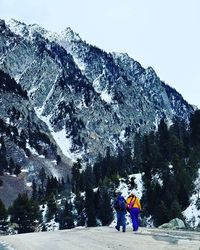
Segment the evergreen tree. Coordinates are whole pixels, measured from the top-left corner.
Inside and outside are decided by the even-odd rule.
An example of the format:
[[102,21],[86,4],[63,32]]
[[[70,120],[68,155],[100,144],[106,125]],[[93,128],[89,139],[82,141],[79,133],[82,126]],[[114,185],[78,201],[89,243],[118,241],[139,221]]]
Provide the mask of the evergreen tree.
[[63,176],[61,180],[59,180],[58,185],[58,193],[62,193],[65,189],[65,184]]
[[7,209],[6,209],[4,204],[3,203],[1,199],[0,200],[0,232],[1,230],[4,231],[7,229],[8,224],[7,220],[8,214]]
[[150,160],[150,144],[149,137],[146,135],[145,134],[143,138],[143,142],[142,159],[143,159],[142,162],[142,171],[144,171],[145,175],[143,177],[144,183],[149,182],[152,178],[151,166],[152,167]]
[[89,185],[93,188],[95,187],[95,178],[92,167],[90,166],[92,165],[87,164],[86,168],[83,175],[84,182],[85,188],[88,184]]
[[1,158],[0,163],[2,170],[3,168],[2,173],[3,173],[8,170],[8,164],[6,156],[4,156],[0,155]]
[[133,158],[134,163],[137,167],[138,171],[140,169],[142,161],[142,138],[140,133],[136,133],[135,135],[134,142],[134,160]]
[[106,187],[102,187],[101,189],[100,187],[99,194],[100,192],[99,197],[98,209],[99,211],[99,218],[101,221],[103,226],[109,225],[112,222],[113,218],[113,211],[111,205],[111,200],[110,196]]
[[12,223],[16,223],[18,226],[18,233],[22,233],[33,232],[35,231],[35,228],[41,216],[39,210],[39,206],[31,199],[29,199],[27,194],[19,194],[17,198],[13,203],[12,207],[10,209],[11,219],[10,219]]
[[169,217],[170,219],[169,213],[169,209],[166,204],[163,200],[160,200],[158,204],[155,206],[155,210],[153,214],[154,223],[156,227],[157,227],[167,222],[169,222]]
[[165,160],[169,160],[169,139],[170,137],[169,130],[166,123],[165,123],[164,119],[161,119],[160,123],[158,127],[158,145],[160,149],[160,151]]
[[105,174],[107,177],[111,177],[114,173],[115,169],[114,168],[113,159],[111,155],[110,148],[111,147],[107,147],[106,154],[105,159],[104,157],[104,162]]
[[79,193],[80,189],[80,177],[81,179],[80,175],[81,177],[80,171],[82,168],[81,161],[79,158],[76,163],[73,164],[72,169],[72,192],[76,194]]
[[32,199],[36,201],[37,199],[38,201],[38,196],[36,183],[34,179],[32,182]]
[[181,143],[183,144],[184,156],[188,156],[190,152],[191,146],[191,140],[189,131],[188,126],[185,121],[177,118],[177,119],[174,120],[172,126],[170,128],[170,132],[171,134],[176,136]]
[[66,179],[68,180],[66,182],[68,183],[65,183],[69,185],[71,183],[69,175],[68,174]]
[[83,197],[80,196],[80,194],[79,192],[76,196],[75,201],[75,207],[77,211],[77,219],[76,217],[77,222],[77,226],[85,226],[85,215],[84,211],[85,203]]
[[0,152],[5,155],[6,155],[6,148],[3,136],[1,136],[0,139]]
[[14,174],[18,176],[21,172],[21,166],[18,164],[16,164],[14,172]]
[[25,151],[26,147],[26,143],[27,137],[26,133],[22,128],[20,135],[20,139],[18,143],[19,147],[23,148]]
[[49,177],[47,178],[46,191],[46,197],[49,198],[47,197],[53,193],[56,197],[58,194],[59,186],[58,179],[57,181],[56,177],[51,176],[51,178]]
[[4,172],[4,169],[0,161],[0,176],[3,176]]
[[37,194],[38,198],[38,202],[41,203],[45,201],[45,193],[43,189],[42,190],[41,186],[39,186]]
[[126,172],[126,169],[124,157],[124,153],[123,149],[119,148],[118,147],[118,151],[116,159],[117,167],[116,165],[117,169],[117,175],[120,176],[125,176]]
[[191,115],[190,121],[191,135],[192,141],[195,146],[200,146],[200,110],[196,110],[194,114]]
[[178,201],[179,200],[174,199],[171,204],[169,210],[169,220],[171,220],[175,218],[178,218],[183,219],[182,210],[180,205]]
[[170,158],[169,160],[172,160],[175,154],[179,156],[179,158],[182,158],[183,159],[185,155],[185,150],[183,142],[180,140],[173,134],[171,134],[169,142],[169,146]]
[[3,175],[5,171],[9,170],[8,169],[8,164],[6,156],[6,152],[7,152],[3,136],[1,136],[0,139],[0,175]]
[[123,169],[122,176],[125,177],[128,175],[126,174],[132,174],[136,169],[133,168],[133,162],[132,151],[131,144],[128,142],[127,142],[124,147],[124,155],[123,153],[124,164],[122,166],[122,171]]
[[59,222],[60,224],[59,228],[62,230],[63,229],[70,229],[74,227],[74,223],[72,211],[72,204],[70,202],[66,201],[64,210],[63,211],[61,214]]
[[[142,200],[143,206],[143,214],[147,216],[151,215],[154,220],[155,225],[157,226],[166,222],[176,217],[182,218],[181,212],[187,208],[189,204],[189,197],[191,197],[194,186],[194,181],[197,177],[197,172],[200,160],[198,136],[195,134],[200,132],[198,124],[199,120],[199,112],[191,116],[191,136],[189,131],[187,131],[187,125],[179,119],[175,120],[173,124],[169,129],[163,119],[161,121],[158,130],[155,134],[153,133],[145,134],[142,138],[142,147],[141,164],[144,174],[142,177],[144,184],[144,191]],[[134,159],[137,164],[137,159]]]
[[9,162],[9,169],[8,169],[10,174],[13,174],[13,172],[15,168],[15,164],[13,159],[11,158]]
[[89,227],[96,226],[96,215],[94,201],[94,193],[91,185],[89,183],[86,185],[85,202],[85,208],[86,216],[87,226]]
[[43,167],[42,167],[39,173],[39,178],[41,182],[42,188],[43,191],[44,189],[44,185],[47,178],[46,173]]
[[95,183],[94,186],[97,187],[98,187],[100,182],[104,179],[105,175],[105,161],[100,154],[99,154],[96,161],[93,166],[93,171]]
[[55,197],[56,196],[52,193],[50,194],[49,195],[47,201],[47,207],[48,207],[46,216],[47,220],[48,221],[49,221],[57,216],[58,209],[57,204]]

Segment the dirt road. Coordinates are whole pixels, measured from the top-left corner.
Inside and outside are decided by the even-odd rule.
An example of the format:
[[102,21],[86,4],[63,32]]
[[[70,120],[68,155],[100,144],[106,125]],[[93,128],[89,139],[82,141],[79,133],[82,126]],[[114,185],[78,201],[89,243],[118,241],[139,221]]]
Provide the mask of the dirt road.
[[139,233],[135,233],[129,229],[124,233],[116,231],[114,228],[108,227],[97,227],[95,228],[78,228],[70,230],[66,230],[49,232],[32,233],[8,236],[1,236],[0,241],[3,241],[13,246],[17,250],[88,250],[122,250],[120,249],[132,250],[136,249],[143,250],[167,250],[174,249],[189,250],[200,250],[200,233],[195,232],[153,229],[141,228]]

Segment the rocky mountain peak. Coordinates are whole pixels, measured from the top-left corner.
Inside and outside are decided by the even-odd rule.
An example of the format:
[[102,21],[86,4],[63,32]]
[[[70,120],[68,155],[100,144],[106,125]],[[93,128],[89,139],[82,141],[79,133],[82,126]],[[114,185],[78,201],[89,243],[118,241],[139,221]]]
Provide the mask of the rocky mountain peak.
[[161,118],[165,118],[171,122],[175,116],[188,121],[191,112],[193,112],[193,107],[183,100],[182,96],[161,81],[151,66],[145,70],[140,64],[125,53],[108,53],[83,41],[71,28],[67,28],[60,34],[48,31],[37,25],[27,25],[12,19],[7,25],[14,33],[0,33],[0,68],[10,74],[26,91],[39,119],[45,122],[51,132],[54,139],[67,157],[75,159],[78,155],[86,160],[93,161],[98,153],[103,154],[108,146],[113,153],[127,141],[134,141],[134,136],[137,131],[144,133],[156,128]]
[[29,33],[27,27],[27,25],[25,23],[18,21],[14,19],[10,19],[7,23],[8,28],[14,33],[21,36],[27,36]]
[[61,36],[64,40],[65,39],[69,41],[73,41],[71,42],[76,41],[80,41],[81,39],[81,38],[78,33],[76,33],[69,27],[65,28],[67,29],[63,29],[65,30],[61,32]]
[[39,36],[41,37],[48,38],[52,32],[50,32],[40,26],[36,24],[34,24],[26,25],[25,23],[18,21],[14,19],[11,19],[7,22],[7,26],[11,32],[24,38],[31,41],[32,40]]
[[45,36],[50,32],[48,31],[42,27],[36,24],[31,24],[33,25],[28,25],[28,27],[27,27],[31,35],[31,33],[37,33],[43,35],[41,36]]

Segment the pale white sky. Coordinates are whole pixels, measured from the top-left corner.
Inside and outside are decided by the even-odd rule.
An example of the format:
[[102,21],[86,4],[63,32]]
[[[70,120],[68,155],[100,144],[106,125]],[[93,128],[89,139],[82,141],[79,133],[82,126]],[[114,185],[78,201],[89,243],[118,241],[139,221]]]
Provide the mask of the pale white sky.
[[0,18],[8,20],[12,18],[22,21],[28,24],[36,23],[52,31],[60,31],[69,26],[82,37],[82,39],[107,51],[126,52],[134,59],[138,61],[145,67],[152,66],[155,70],[161,79],[181,93],[188,102],[196,105],[200,108],[199,88],[200,84],[200,0],[55,0],[0,0]]

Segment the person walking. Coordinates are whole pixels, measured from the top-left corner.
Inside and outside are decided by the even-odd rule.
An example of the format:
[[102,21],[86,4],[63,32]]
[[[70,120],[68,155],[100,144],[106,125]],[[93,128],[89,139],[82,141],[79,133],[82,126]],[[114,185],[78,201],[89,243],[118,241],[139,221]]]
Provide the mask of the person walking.
[[139,200],[137,196],[133,193],[132,194],[128,196],[126,203],[126,208],[127,210],[130,214],[132,222],[133,230],[134,231],[138,231],[139,225],[139,215],[141,211],[141,205]]
[[123,197],[121,192],[119,191],[118,190],[115,194],[116,197],[114,201],[114,207],[116,211],[117,219],[117,225],[115,226],[116,230],[120,231],[120,226],[122,226],[122,232],[126,232],[126,201],[124,197]]

